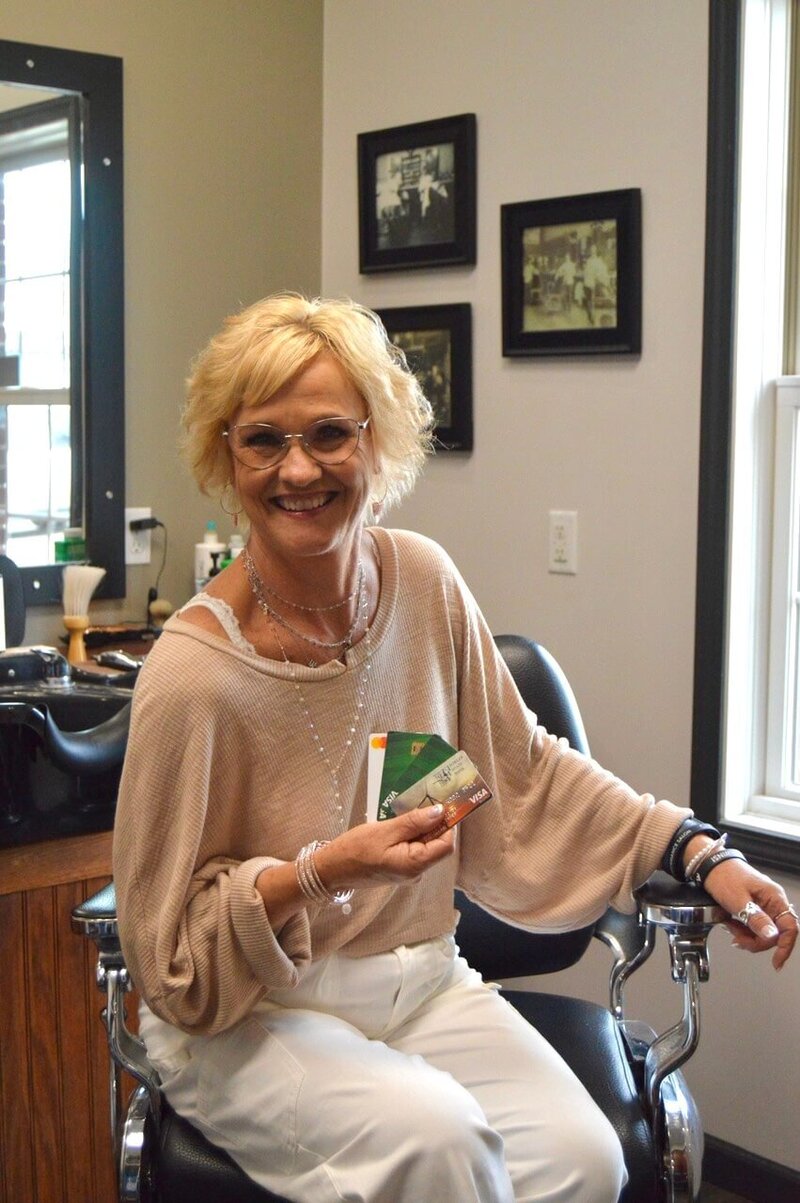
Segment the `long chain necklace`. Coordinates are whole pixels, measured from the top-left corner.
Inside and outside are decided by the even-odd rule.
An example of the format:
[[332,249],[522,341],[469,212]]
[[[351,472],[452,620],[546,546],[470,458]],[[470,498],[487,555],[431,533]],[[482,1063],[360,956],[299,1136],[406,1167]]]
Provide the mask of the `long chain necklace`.
[[[342,803],[339,777],[343,764],[353,745],[365,708],[365,700],[369,678],[372,670],[372,652],[368,613],[368,594],[363,566],[360,575],[357,616],[364,625],[365,658],[357,679],[353,712],[348,724],[341,752],[335,763],[323,742],[297,675],[296,665],[289,658],[278,628],[274,623],[271,608],[266,604],[257,571],[253,563],[252,574],[248,568],[248,575],[255,598],[272,627],[284,660],[289,670],[296,697],[313,745],[316,749],[321,763],[328,772],[331,782],[331,798],[339,831],[334,834],[343,834],[348,826]],[[347,903],[342,908],[343,913],[350,914],[351,906]]]
[[[353,620],[344,638],[332,641],[324,641],[299,630],[271,606],[265,595],[268,591],[272,593],[260,578],[249,550],[245,549],[243,560],[246,572],[253,591],[260,606],[274,622],[278,623],[295,636],[312,645],[327,650],[341,649],[346,650],[351,647],[360,621],[360,610],[357,602]],[[350,598],[361,593],[365,575],[363,561],[359,561],[358,581],[356,589]],[[339,603],[334,607],[326,607],[323,609],[336,608],[345,603]],[[301,608],[311,610],[310,606]]]

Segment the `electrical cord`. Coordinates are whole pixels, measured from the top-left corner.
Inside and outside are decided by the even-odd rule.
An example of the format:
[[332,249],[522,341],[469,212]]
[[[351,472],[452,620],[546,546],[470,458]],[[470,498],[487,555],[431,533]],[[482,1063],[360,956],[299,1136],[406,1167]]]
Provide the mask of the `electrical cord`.
[[163,529],[164,535],[161,563],[156,578],[155,584],[149,588],[148,593],[146,611],[146,621],[149,626],[151,622],[150,606],[158,597],[158,589],[161,577],[166,563],[168,544],[168,535],[166,525],[157,518],[150,517],[132,520],[129,524],[131,531],[136,532],[146,530]]

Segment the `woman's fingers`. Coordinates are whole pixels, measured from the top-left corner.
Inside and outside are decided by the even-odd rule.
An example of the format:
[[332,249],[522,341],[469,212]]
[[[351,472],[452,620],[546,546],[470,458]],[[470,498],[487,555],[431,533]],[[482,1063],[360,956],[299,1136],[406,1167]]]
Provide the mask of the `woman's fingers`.
[[741,860],[728,860],[720,863],[706,878],[706,888],[712,895],[731,915],[732,922],[725,925],[733,936],[733,945],[751,952],[761,952],[774,947],[772,962],[776,969],[782,968],[796,945],[799,924],[796,911],[779,885]]
[[442,806],[433,806],[414,810],[392,819],[362,824],[339,837],[316,855],[325,867],[324,880],[336,882],[336,888],[347,888],[416,880],[431,866],[452,853],[454,846],[454,837],[450,830],[435,838],[431,835],[442,823]]

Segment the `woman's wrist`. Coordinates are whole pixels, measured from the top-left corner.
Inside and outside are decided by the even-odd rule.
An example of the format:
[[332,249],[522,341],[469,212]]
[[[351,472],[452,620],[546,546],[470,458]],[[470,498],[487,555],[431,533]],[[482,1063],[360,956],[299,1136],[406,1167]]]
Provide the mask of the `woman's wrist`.
[[295,869],[298,885],[302,894],[307,901],[319,906],[336,905],[341,907],[344,914],[349,914],[351,910],[350,901],[354,892],[352,888],[339,888],[331,882],[324,865],[320,866],[318,859],[330,846],[330,841],[314,841],[301,848],[295,861]]
[[693,836],[684,846],[680,860],[680,866],[683,878],[687,880],[687,870],[702,852],[713,847],[718,840],[704,833]]
[[677,880],[685,881],[685,865],[690,862],[685,859],[687,848],[690,842],[695,841],[692,856],[703,846],[696,843],[697,836],[702,834],[709,837],[712,841],[720,838],[720,832],[714,827],[707,823],[692,816],[684,820],[675,831],[663,855],[660,868]]

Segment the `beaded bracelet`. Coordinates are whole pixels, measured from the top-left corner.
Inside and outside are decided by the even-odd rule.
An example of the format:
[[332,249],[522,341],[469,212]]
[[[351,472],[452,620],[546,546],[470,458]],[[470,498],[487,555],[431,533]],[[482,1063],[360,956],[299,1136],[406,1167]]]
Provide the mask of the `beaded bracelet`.
[[723,848],[706,858],[696,870],[693,879],[697,885],[703,886],[708,876],[715,867],[724,861],[733,859],[746,860],[745,856],[740,850],[731,848]]
[[727,832],[711,844],[704,847],[697,853],[696,853],[685,867],[684,872],[684,879],[687,881],[691,880],[703,862],[715,853],[724,849],[727,839]]
[[319,877],[314,857],[317,850],[326,846],[330,841],[314,841],[300,849],[295,861],[295,869],[298,885],[305,898],[318,905],[323,906],[334,904],[341,907],[343,914],[350,914],[352,910],[350,901],[354,893],[353,889],[330,892]]

